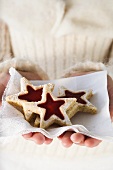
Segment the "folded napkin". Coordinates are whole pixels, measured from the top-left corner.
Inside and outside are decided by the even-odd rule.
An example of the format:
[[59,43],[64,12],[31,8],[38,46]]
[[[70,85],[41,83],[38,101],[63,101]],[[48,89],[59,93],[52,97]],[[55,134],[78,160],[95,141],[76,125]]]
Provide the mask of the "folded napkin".
[[0,141],[9,139],[8,140],[19,135],[24,134],[31,132],[40,132],[46,136],[50,138],[52,138],[56,137],[60,135],[64,132],[68,130],[70,130],[84,134],[88,136],[103,140],[113,141],[113,129],[110,117],[109,108],[109,98],[107,88],[107,72],[105,71],[101,71],[93,73],[86,75],[74,77],[58,79],[56,80],[41,81],[35,80],[37,81],[31,81],[32,84],[38,86],[36,85],[41,85],[49,83],[51,83],[55,84],[55,87],[53,93],[54,95],[58,96],[58,91],[59,87],[63,86],[73,91],[83,90],[87,90],[92,89],[94,94],[90,101],[96,108],[97,106],[97,113],[93,115],[89,113],[82,113],[82,112],[75,114],[75,116],[71,119],[72,125],[73,126],[66,126],[53,128],[49,129],[49,127],[47,130],[39,128],[33,127],[25,120],[23,114],[8,103],[6,101],[6,96],[18,93],[20,90],[20,80],[22,77],[14,68],[10,68],[9,72],[11,76],[3,95],[2,102],[2,104],[0,112]]

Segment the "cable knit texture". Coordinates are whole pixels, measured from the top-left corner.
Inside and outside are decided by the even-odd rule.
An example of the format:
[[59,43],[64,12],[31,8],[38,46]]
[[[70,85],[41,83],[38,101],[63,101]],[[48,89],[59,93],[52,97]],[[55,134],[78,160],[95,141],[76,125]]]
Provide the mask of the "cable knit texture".
[[[112,44],[112,39],[106,38],[98,38],[98,39],[91,37],[86,37],[73,35],[69,35],[61,37],[56,39],[53,37],[47,37],[44,39],[39,38],[35,38],[35,34],[34,33],[34,38],[26,34],[20,33],[22,32],[17,32],[11,28],[10,27],[12,41],[12,45],[13,51],[15,58],[19,60],[22,59],[26,60],[24,63],[24,68],[28,61],[32,63],[38,67],[38,65],[47,73],[50,79],[59,78],[63,74],[64,70],[66,70],[70,67],[74,66],[76,63],[76,68],[83,69],[84,66],[84,70],[92,67],[93,71],[95,68],[97,71],[97,65],[99,64],[91,64],[92,62],[101,63],[105,64],[106,67],[109,72],[109,73],[112,77],[112,63],[113,63],[111,55],[113,53]],[[85,67],[85,64],[86,60],[91,62],[88,66],[88,62]],[[79,62],[80,62],[84,63],[80,65]],[[23,66],[22,64],[22,68],[23,70]]]
[[[102,1],[98,0],[92,0],[92,3],[80,0],[81,1],[75,0],[76,1],[68,0],[65,1],[61,0],[48,1],[44,0],[39,1],[35,0],[33,1],[27,0],[21,1],[9,0],[1,0],[0,12],[0,16],[7,24],[9,29],[9,33],[4,24],[0,28],[0,61],[1,59],[0,68],[0,72],[8,70],[12,66],[19,70],[36,72],[41,74],[44,80],[48,75],[50,79],[59,78],[62,76],[67,77],[73,73],[77,71],[90,71],[107,70],[109,75],[113,78],[113,28],[113,14],[113,8],[111,8],[113,5],[113,1],[109,0],[109,4],[107,0]],[[91,149],[74,145],[70,148],[66,149],[62,147],[58,140],[54,140],[53,144],[49,146],[36,146],[34,143],[26,141],[22,138],[18,138],[17,140],[15,139],[13,143],[0,147],[4,150],[27,155],[37,157],[42,156],[46,156],[55,157],[58,159],[65,158],[73,160],[78,156],[82,157],[98,155],[113,155],[113,144],[102,142],[98,147]],[[8,56],[11,52],[13,55]],[[86,31],[84,36],[83,31]],[[91,9],[93,4],[93,10]],[[14,56],[13,60],[11,56]],[[94,35],[98,35],[98,37]],[[101,30],[101,37],[100,35]]]

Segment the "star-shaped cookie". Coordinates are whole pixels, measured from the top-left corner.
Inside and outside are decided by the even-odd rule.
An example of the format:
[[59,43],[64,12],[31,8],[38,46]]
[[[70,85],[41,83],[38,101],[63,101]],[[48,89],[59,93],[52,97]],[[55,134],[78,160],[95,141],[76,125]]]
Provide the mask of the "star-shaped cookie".
[[67,113],[69,117],[69,118],[73,117],[76,113],[80,111],[83,112],[87,112],[93,114],[97,113],[97,108],[92,104],[88,101],[93,95],[92,90],[84,91],[85,90],[77,91],[73,91],[69,90],[66,88],[62,86],[63,87],[59,88],[59,94],[58,98],[76,98],[77,102],[76,100],[76,103],[71,111],[72,112],[67,112]]
[[37,105],[40,109],[39,114],[40,112],[40,127],[45,129],[51,125],[55,123],[62,126],[67,125],[72,125],[70,120],[67,114],[67,112],[70,112],[73,108],[74,104],[75,106],[76,101],[77,100],[72,98],[60,99],[54,96],[52,92],[45,91],[47,92],[45,93],[43,93],[42,97],[42,101],[39,101]]
[[22,79],[21,77],[20,84],[20,92],[16,94],[11,95],[6,97],[6,101],[10,104],[12,105],[17,109],[24,114],[25,119],[32,124],[35,119],[37,119],[37,127],[39,124],[39,116],[36,115],[37,111],[35,108],[35,112],[32,112],[31,109],[32,107],[33,109],[36,104],[36,103],[42,99],[42,94],[44,89],[47,88],[48,88],[48,90],[52,91],[54,87],[53,84],[49,84],[36,86],[32,85],[24,76]]

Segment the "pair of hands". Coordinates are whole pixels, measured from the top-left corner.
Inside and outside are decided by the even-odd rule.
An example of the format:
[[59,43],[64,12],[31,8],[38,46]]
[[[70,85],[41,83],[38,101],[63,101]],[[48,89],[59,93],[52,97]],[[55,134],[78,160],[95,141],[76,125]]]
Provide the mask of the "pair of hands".
[[[94,147],[98,145],[101,141],[102,140],[93,139],[95,138],[88,137],[79,133],[77,133],[68,131],[66,132],[57,138],[62,142],[62,144],[63,146],[68,148],[69,147],[73,144],[76,144],[81,146]],[[24,135],[23,136],[25,139],[34,141],[35,143],[40,145],[44,143],[45,144],[50,144],[52,141],[53,140],[46,137],[42,134],[37,132],[33,133],[32,132]],[[111,77],[109,76],[108,75],[107,84],[108,92],[110,101],[109,106],[109,107],[111,118],[113,117],[113,81]],[[2,95],[6,87],[8,81],[10,77],[10,75],[6,73],[1,73],[0,76],[0,105],[2,104],[1,101]],[[37,74],[26,72],[20,72],[21,75],[25,77],[29,80],[41,80],[41,76],[40,78],[38,74]],[[78,76],[91,73],[92,72],[76,72],[76,74],[72,74],[71,77],[74,76]]]

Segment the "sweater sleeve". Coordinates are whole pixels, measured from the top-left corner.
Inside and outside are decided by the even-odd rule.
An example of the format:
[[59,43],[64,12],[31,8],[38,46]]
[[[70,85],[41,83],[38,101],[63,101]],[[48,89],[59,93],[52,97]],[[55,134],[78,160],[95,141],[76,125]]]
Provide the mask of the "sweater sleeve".
[[77,72],[78,71],[84,72],[93,71],[99,71],[106,70],[109,76],[110,75],[112,78],[113,80],[113,64],[111,60],[109,62],[105,64],[101,62],[95,62],[91,61],[79,62],[71,67],[65,70],[62,76],[63,77],[68,77]]
[[8,28],[6,24],[1,20],[0,21],[0,72],[8,72],[8,71],[10,67],[13,67],[19,71],[31,72],[39,74],[40,77],[45,80],[46,79],[48,79],[48,77],[46,73],[42,70],[40,66],[36,64],[36,65],[30,61],[28,59],[27,61],[23,59],[15,59],[17,58],[11,56],[14,56],[13,51],[11,44],[10,36]]

